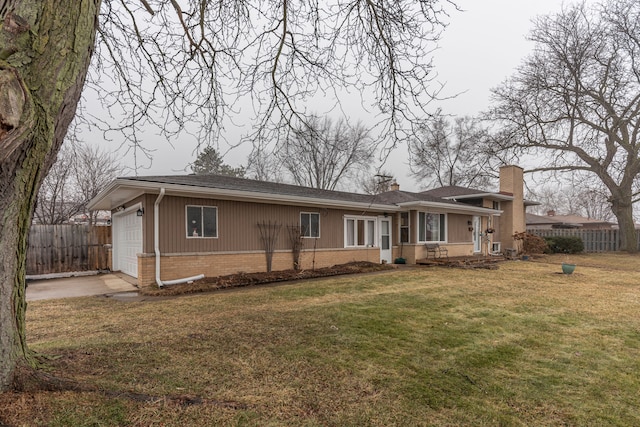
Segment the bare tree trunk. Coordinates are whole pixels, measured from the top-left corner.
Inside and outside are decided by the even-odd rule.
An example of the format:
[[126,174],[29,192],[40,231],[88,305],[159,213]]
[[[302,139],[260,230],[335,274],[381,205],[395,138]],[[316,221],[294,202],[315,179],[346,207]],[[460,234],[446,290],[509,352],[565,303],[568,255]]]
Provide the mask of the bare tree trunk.
[[638,252],[638,246],[637,237],[633,215],[633,206],[631,202],[631,196],[629,191],[629,197],[612,197],[612,210],[617,220],[619,228],[619,233],[621,240],[621,245],[620,250],[632,253]]
[[25,322],[26,305],[25,296],[25,270],[27,241],[35,199],[41,182],[54,161],[76,109],[93,51],[100,0],[22,0],[9,3],[9,8],[0,10],[0,391],[11,387],[17,366],[31,362],[26,343]]

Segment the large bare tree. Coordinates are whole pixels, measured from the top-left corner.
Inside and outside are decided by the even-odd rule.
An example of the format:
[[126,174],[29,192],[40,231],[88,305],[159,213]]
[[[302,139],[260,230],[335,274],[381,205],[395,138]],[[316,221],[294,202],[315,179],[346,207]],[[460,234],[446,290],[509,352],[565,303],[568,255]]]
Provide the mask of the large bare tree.
[[279,182],[284,182],[283,173],[281,165],[274,153],[258,145],[250,154],[247,159],[246,173],[249,178],[262,181]]
[[69,4],[58,0],[39,0],[30,2],[0,1],[0,391],[10,387],[18,365],[25,365],[32,359],[26,345],[25,326],[25,265],[27,238],[35,201],[41,181],[51,166],[62,143],[80,97],[93,49],[100,1],[78,0]]
[[455,185],[482,188],[487,187],[495,176],[494,169],[490,165],[491,152],[486,150],[487,131],[482,127],[479,119],[467,116],[451,119],[439,110],[419,124],[414,137],[410,138],[409,143],[410,165],[413,175],[423,188],[430,188],[437,186],[448,186]]
[[74,172],[75,166],[74,151],[67,145],[63,145],[58,153],[57,160],[51,168],[41,184],[37,199],[37,203],[34,212],[34,221],[41,224],[61,224],[67,221],[73,216],[81,212],[83,205],[78,193],[74,187]]
[[[280,134],[294,120],[305,121],[306,105],[318,97],[333,99],[337,94],[361,95],[368,108],[382,116],[385,133],[390,137],[401,138],[404,125],[422,114],[434,93],[429,91],[432,78],[431,54],[443,26],[449,1],[399,0],[360,1],[356,0],[282,0],[274,2],[247,0],[206,1],[202,0],[0,0],[0,390],[10,387],[18,365],[27,365],[30,359],[25,337],[25,265],[26,243],[36,195],[42,179],[52,165],[76,110],[83,88],[98,94],[107,112],[98,114],[95,105],[83,104],[82,117],[85,123],[92,122],[108,141],[116,131],[135,156],[152,154],[142,141],[153,125],[169,139],[183,131],[193,132],[204,141],[214,141],[223,127],[223,118],[233,112],[255,111],[256,137]],[[96,52],[91,73],[86,79],[94,48]]]
[[612,210],[620,226],[622,249],[638,251],[633,216],[633,205],[637,200],[640,163],[640,3],[635,0],[609,0],[593,6],[580,3],[565,7],[560,13],[536,18],[530,38],[535,44],[534,53],[524,60],[513,76],[492,92],[495,103],[489,114],[503,129],[500,149],[507,149],[536,156],[534,171],[585,171],[607,188]]
[[73,187],[80,201],[81,211],[87,218],[90,225],[95,224],[98,215],[98,211],[90,212],[87,209],[87,205],[90,200],[96,196],[112,181],[120,175],[124,170],[119,158],[105,147],[98,147],[85,143],[77,142],[73,147],[74,151],[73,160]]
[[367,170],[371,161],[375,155],[375,150],[367,129],[360,123],[350,127],[348,122],[341,119],[335,122],[327,117],[323,119],[313,115],[298,126],[293,128],[288,136],[282,144],[278,153],[278,157],[284,169],[288,171],[294,182],[299,185],[323,189],[333,190],[341,185],[345,186],[347,180],[357,178],[360,171]]
[[538,201],[539,205],[528,208],[528,212],[540,215],[545,215],[550,211],[560,214],[570,214],[603,221],[610,221],[614,220],[608,199],[609,193],[603,185],[596,186],[582,174],[578,174],[570,180],[564,179],[555,179],[545,175],[545,184],[540,184],[529,191],[528,199]]
[[94,224],[99,212],[89,212],[86,207],[89,201],[94,197],[124,170],[114,153],[108,151],[103,147],[93,146],[77,141],[73,143],[67,141],[61,148],[53,165],[41,184],[34,213],[34,221],[43,224],[60,224],[68,222],[75,216],[81,214],[87,219],[90,225]]

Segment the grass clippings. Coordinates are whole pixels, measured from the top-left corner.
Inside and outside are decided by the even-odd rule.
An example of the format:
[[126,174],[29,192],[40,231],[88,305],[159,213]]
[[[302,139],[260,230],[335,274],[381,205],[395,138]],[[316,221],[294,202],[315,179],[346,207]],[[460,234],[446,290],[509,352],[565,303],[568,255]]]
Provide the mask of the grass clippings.
[[[606,255],[579,256],[574,275],[558,274],[563,257],[542,257],[532,261],[508,261],[498,270],[466,270],[434,267],[397,270],[388,274],[343,276],[279,286],[253,287],[167,299],[124,303],[102,297],[30,302],[27,314],[27,333],[31,348],[50,357],[47,373],[100,391],[33,391],[0,394],[0,423],[15,426],[152,426],[238,426],[446,426],[457,425],[482,426],[563,426],[640,425],[640,316],[640,275],[637,255]],[[193,405],[163,397],[188,396]],[[234,402],[227,406],[197,402]],[[153,396],[159,399],[134,399],[130,396]]]

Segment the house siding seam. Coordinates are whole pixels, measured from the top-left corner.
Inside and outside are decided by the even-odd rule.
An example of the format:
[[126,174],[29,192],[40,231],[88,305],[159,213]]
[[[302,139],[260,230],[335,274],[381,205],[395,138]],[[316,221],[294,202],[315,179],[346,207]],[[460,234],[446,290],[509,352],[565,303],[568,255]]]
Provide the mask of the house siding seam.
[[[276,245],[276,250],[286,250],[291,247],[287,226],[300,226],[300,212],[316,212],[320,214],[320,238],[303,238],[304,249],[334,249],[344,247],[343,219],[345,215],[362,215],[361,211],[300,206],[271,205],[260,203],[184,197],[166,196],[160,206],[160,252],[165,253],[207,253],[253,251],[259,251],[264,249],[257,224],[261,222],[277,223],[282,226]],[[185,205],[204,206],[214,206],[218,208],[218,238],[190,238],[186,237],[185,216]],[[153,200],[146,199],[145,216],[149,216],[146,224],[143,252],[152,254],[154,245],[153,238]],[[366,214],[372,216],[377,216],[382,213],[373,211]]]

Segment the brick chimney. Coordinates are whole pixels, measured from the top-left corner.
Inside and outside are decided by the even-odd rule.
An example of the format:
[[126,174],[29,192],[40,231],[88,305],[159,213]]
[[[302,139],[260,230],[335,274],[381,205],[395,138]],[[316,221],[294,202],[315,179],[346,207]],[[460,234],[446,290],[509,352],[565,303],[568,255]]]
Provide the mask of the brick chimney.
[[395,180],[392,184],[391,182],[390,189],[392,191],[398,191],[400,190],[400,186]]
[[517,233],[526,231],[526,225],[524,201],[524,190],[523,169],[517,166],[511,165],[501,167],[499,173],[500,187],[499,189],[500,193],[513,196],[513,200],[500,202],[503,212],[500,218],[500,239],[503,249],[510,248],[516,248],[515,242],[512,236]]

